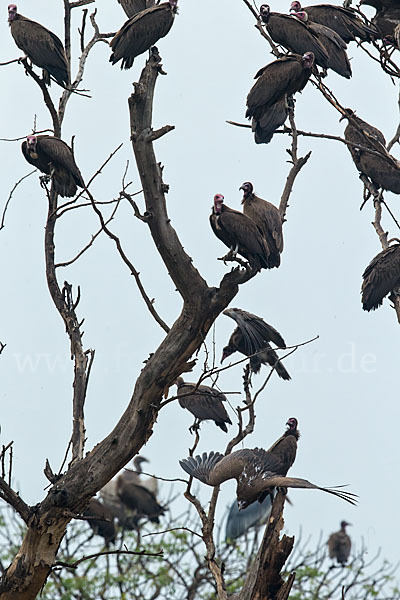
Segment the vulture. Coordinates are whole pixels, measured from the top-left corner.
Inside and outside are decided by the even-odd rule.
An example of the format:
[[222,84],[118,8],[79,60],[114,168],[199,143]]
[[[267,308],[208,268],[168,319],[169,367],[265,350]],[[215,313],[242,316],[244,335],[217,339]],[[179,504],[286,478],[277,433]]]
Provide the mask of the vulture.
[[363,273],[362,296],[362,308],[367,311],[375,310],[383,304],[383,298],[400,287],[400,243],[388,247],[374,257]]
[[269,250],[265,239],[256,224],[248,217],[242,213],[231,208],[224,204],[224,197],[221,193],[214,196],[214,203],[210,217],[210,223],[214,233],[230,250],[230,254],[234,257],[238,253],[248,260],[252,268],[259,270],[262,268],[269,268]]
[[400,4],[398,0],[361,0],[360,5],[369,5],[375,8],[377,12],[372,20],[372,22],[377,28],[381,36],[392,41],[395,36],[395,29],[400,23]]
[[323,25],[309,21],[308,14],[304,11],[292,12],[292,16],[301,22],[306,24],[309,30],[318,37],[327,51],[329,58],[326,66],[331,69],[343,77],[348,79],[351,78],[352,74],[350,63],[346,51],[347,46],[343,39],[332,29]]
[[122,503],[129,509],[134,512],[134,519],[136,523],[141,518],[146,518],[155,523],[159,524],[159,517],[165,513],[165,509],[158,503],[154,494],[140,484],[136,484],[125,480],[120,475],[117,480],[117,494]]
[[268,364],[275,367],[277,374],[284,380],[292,379],[279,359],[277,353],[272,349],[269,343],[271,341],[281,348],[286,348],[285,342],[279,332],[261,318],[253,314],[237,308],[231,308],[226,310],[222,313],[230,317],[236,321],[237,326],[230,337],[228,345],[223,348],[221,363],[229,356],[237,351],[247,356],[251,356],[250,361],[250,366],[253,373],[259,373],[262,364]]
[[27,161],[42,172],[51,177],[53,182],[54,190],[63,197],[71,197],[75,195],[77,191],[77,186],[84,188],[85,186],[81,173],[75,162],[71,148],[62,140],[56,137],[45,135],[29,135],[21,146],[22,153]]
[[93,498],[89,501],[89,505],[83,513],[84,517],[94,517],[87,520],[95,535],[98,535],[104,538],[105,545],[108,547],[110,543],[115,543],[116,535],[116,528],[114,522],[114,516],[107,506],[106,506],[97,499]]
[[[344,131],[344,136],[346,140],[355,144],[360,144],[360,147],[352,146],[348,146],[354,162],[358,170],[365,175],[370,178],[373,183],[376,187],[391,191],[396,194],[400,194],[400,163],[392,156],[387,151],[385,145],[386,143],[383,134],[376,128],[361,119],[350,109],[346,109],[346,114],[340,119],[347,118],[349,122]],[[367,148],[377,152],[381,152],[382,157],[362,149]]]
[[336,559],[338,563],[344,567],[349,557],[350,552],[351,548],[351,540],[346,531],[346,527],[352,524],[345,522],[347,521],[342,521],[340,525],[340,530],[336,532],[331,534],[328,540],[328,544],[329,556],[332,559]]
[[183,397],[178,397],[179,403],[182,408],[186,409],[194,415],[196,419],[196,423],[207,420],[213,420],[217,426],[226,433],[228,432],[227,425],[232,423],[223,404],[227,399],[225,395],[214,388],[203,385],[196,386],[196,383],[185,382],[182,377],[179,377],[176,382],[178,395]]
[[132,67],[135,58],[149,49],[161,38],[167,35],[173,24],[175,15],[177,11],[177,0],[168,0],[168,1],[146,9],[140,12],[128,20],[116,34],[110,43],[113,52],[109,59],[112,64],[115,64],[122,59],[121,69],[128,69]]
[[68,87],[69,83],[69,73],[68,64],[64,48],[60,39],[53,33],[42,25],[23,16],[17,12],[17,6],[11,3],[8,7],[8,19],[12,35],[16,44],[34,64],[43,70],[43,79],[47,85],[50,85],[50,76],[52,76],[61,87]]
[[128,18],[131,18],[140,12],[144,11],[147,8],[154,6],[156,0],[118,0],[126,14]]
[[275,473],[286,477],[288,471],[295,461],[297,450],[297,443],[300,436],[300,433],[298,429],[298,422],[296,418],[293,417],[288,419],[286,424],[288,428],[281,437],[276,440],[273,445],[269,448],[268,453],[275,455],[273,456],[279,460],[279,465],[276,469]]
[[252,130],[255,135],[255,143],[268,143],[272,138],[273,134],[279,126],[283,125],[287,117],[287,98],[296,92],[300,92],[305,86],[311,74],[314,60],[313,52],[307,52],[302,56],[295,54],[286,56],[274,61],[259,70],[255,76],[256,82],[251,89],[247,97],[247,106],[246,117],[252,118]]
[[294,12],[305,11],[308,15],[309,21],[328,27],[335,32],[347,43],[358,40],[362,41],[369,42],[379,37],[379,33],[375,27],[368,26],[364,22],[353,9],[329,4],[322,4],[304,7],[296,0],[291,3],[290,10]]
[[262,232],[267,243],[270,253],[268,260],[268,266],[271,268],[280,266],[280,255],[283,250],[283,243],[282,220],[279,210],[271,203],[260,198],[254,194],[252,183],[246,182],[238,189],[243,190],[243,197],[242,202],[244,214],[253,220]]
[[323,68],[329,68],[329,57],[327,51],[318,36],[309,29],[305,23],[288,15],[270,11],[269,5],[263,4],[260,8],[260,17],[267,27],[268,32],[273,40],[278,44],[297,54],[303,55],[308,52],[312,52],[315,58],[315,62]]
[[118,520],[118,524],[122,529],[131,530],[135,529],[137,524],[136,519],[133,512],[126,508],[122,503],[117,493],[117,480],[113,479],[106,484],[99,492],[102,503],[110,512],[114,518]]
[[257,502],[252,504],[243,510],[239,511],[236,500],[233,502],[230,508],[227,519],[225,534],[225,541],[228,543],[242,536],[252,527],[258,527],[266,523],[271,513],[272,505],[271,495],[267,495],[261,503]]
[[336,496],[352,504],[356,505],[356,495],[348,492],[318,486],[305,479],[283,476],[276,473],[280,466],[280,460],[272,453],[259,448],[252,449],[242,449],[225,456],[217,452],[203,453],[202,456],[189,457],[180,461],[181,468],[191,476],[210,486],[217,486],[230,479],[236,479],[237,483],[236,495],[239,511],[257,501],[263,500],[267,494],[271,494],[275,487],[280,487],[318,489]]

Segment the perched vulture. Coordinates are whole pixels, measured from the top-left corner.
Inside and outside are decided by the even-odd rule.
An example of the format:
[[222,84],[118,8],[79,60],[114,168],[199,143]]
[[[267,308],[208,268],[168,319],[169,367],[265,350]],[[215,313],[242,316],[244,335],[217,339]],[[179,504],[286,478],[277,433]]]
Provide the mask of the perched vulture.
[[351,540],[346,531],[346,526],[352,525],[346,521],[342,521],[340,530],[330,535],[328,542],[329,557],[332,559],[336,559],[338,563],[344,567],[348,559],[350,553],[351,547]]
[[395,29],[400,23],[400,4],[398,0],[361,0],[360,4],[373,6],[376,10],[376,14],[372,20],[372,22],[377,28],[381,36],[392,41],[395,36]]
[[146,518],[155,523],[159,523],[159,517],[165,513],[165,509],[157,502],[155,495],[143,486],[131,482],[127,482],[120,476],[117,480],[117,494],[123,504],[128,508],[134,512],[136,522],[141,518]]
[[146,9],[151,7],[155,5],[155,0],[118,0],[129,19],[131,18],[140,12]]
[[148,50],[161,38],[167,35],[173,24],[175,15],[177,11],[177,0],[170,0],[146,9],[145,9],[128,20],[116,34],[109,44],[113,51],[109,60],[113,65],[122,59],[121,68],[128,69],[133,66],[134,58]]
[[92,497],[87,508],[83,514],[86,517],[94,517],[87,520],[95,535],[98,535],[104,538],[105,545],[108,547],[110,543],[115,543],[116,534],[116,530],[114,522],[114,516],[107,506],[106,506],[96,499]]
[[180,461],[181,468],[191,476],[210,486],[217,486],[230,479],[236,479],[237,483],[236,493],[239,511],[256,501],[263,500],[266,494],[271,494],[275,487],[286,487],[316,489],[332,494],[352,504],[356,504],[356,495],[349,492],[339,491],[335,489],[320,487],[304,479],[280,476],[276,471],[279,467],[279,459],[272,453],[258,448],[253,449],[242,449],[225,456],[217,452],[205,453],[201,456],[189,457]]
[[268,263],[270,268],[279,267],[280,263],[280,255],[283,250],[283,243],[282,220],[279,210],[271,203],[260,198],[254,194],[252,183],[246,182],[238,189],[243,190],[243,197],[242,202],[244,214],[253,220],[262,232],[267,242],[270,253]]
[[297,54],[303,55],[308,52],[312,52],[315,58],[315,62],[323,68],[329,68],[329,56],[319,37],[308,28],[306,24],[288,15],[270,11],[269,5],[263,4],[260,8],[260,15],[262,20],[267,26],[267,30],[274,42]]
[[269,250],[265,239],[256,224],[248,217],[242,213],[231,208],[224,204],[224,197],[221,193],[214,196],[214,203],[210,217],[210,223],[214,233],[230,250],[234,257],[238,253],[248,260],[252,268],[259,270],[262,268],[270,268],[268,263],[269,259]]
[[12,35],[16,44],[35,65],[43,69],[43,78],[46,84],[50,86],[50,76],[52,76],[61,87],[68,87],[69,83],[69,75],[67,59],[63,45],[61,41],[56,35],[40,24],[25,17],[17,12],[17,6],[11,3],[8,7],[8,19]]
[[400,286],[400,243],[388,247],[374,257],[363,273],[362,296],[362,306],[364,310],[369,311],[377,309],[382,305],[384,297],[391,293],[392,291],[399,290]]
[[305,86],[311,74],[314,56],[311,52],[307,52],[302,56],[294,54],[276,60],[259,70],[255,76],[256,82],[251,89],[247,97],[247,106],[246,117],[252,118],[252,129],[255,134],[255,143],[268,143],[272,138],[273,134],[279,126],[283,125],[287,116],[287,110],[286,99],[296,92],[300,92]]
[[224,310],[223,314],[230,317],[235,320],[238,325],[230,337],[228,345],[223,348],[221,363],[229,356],[237,351],[246,356],[251,356],[250,361],[251,370],[255,373],[259,372],[262,364],[268,364],[275,367],[277,374],[282,378],[289,381],[291,378],[289,374],[281,363],[277,354],[271,347],[269,343],[271,341],[281,348],[285,348],[286,344],[279,332],[261,318],[255,315],[240,309],[234,308]]
[[252,504],[243,510],[239,511],[236,500],[233,502],[230,508],[226,523],[225,540],[227,542],[232,541],[242,536],[252,527],[258,527],[266,523],[271,513],[272,505],[271,495],[268,494],[261,503],[257,502]]
[[176,382],[178,394],[183,396],[178,398],[180,406],[186,409],[193,414],[198,422],[209,420],[213,420],[217,426],[221,428],[224,432],[228,432],[227,425],[232,423],[223,404],[227,399],[225,395],[214,388],[203,385],[196,386],[196,383],[185,382],[182,377],[179,377]]
[[328,27],[333,30],[347,43],[358,40],[369,42],[379,37],[379,33],[375,27],[368,26],[364,22],[353,9],[335,5],[322,4],[304,7],[296,0],[291,3],[290,10],[294,12],[305,11],[308,15],[310,21]]
[[106,484],[99,492],[100,497],[103,504],[117,520],[119,525],[122,529],[131,530],[135,529],[137,525],[137,520],[133,512],[128,509],[121,501],[117,493],[117,480],[113,479]]
[[296,418],[293,417],[288,419],[286,424],[288,427],[282,436],[271,446],[267,452],[273,454],[275,458],[279,460],[279,466],[277,467],[275,472],[280,475],[285,476],[295,460],[297,451],[297,442],[300,436],[300,433],[298,429],[298,422]]
[[351,78],[352,74],[350,63],[346,51],[347,46],[343,39],[332,29],[323,25],[316,23],[310,21],[307,12],[303,11],[298,12],[292,12],[292,16],[301,22],[306,24],[309,30],[318,37],[328,54],[329,60],[326,66],[347,79]]
[[81,173],[75,162],[71,148],[62,140],[56,137],[45,135],[30,135],[21,145],[22,152],[26,160],[41,171],[52,178],[54,187],[54,191],[64,197],[71,197],[75,195],[77,191],[77,186],[84,188],[85,186]]
[[[346,140],[355,144],[360,144],[360,147],[350,146],[348,147],[357,168],[360,172],[369,177],[376,187],[391,191],[396,194],[400,194],[400,163],[392,156],[387,151],[385,145],[385,139],[382,133],[376,128],[361,119],[350,109],[346,109],[346,114],[340,119],[347,118],[349,122],[344,131],[344,136]],[[362,149],[367,148],[380,153],[382,157]]]

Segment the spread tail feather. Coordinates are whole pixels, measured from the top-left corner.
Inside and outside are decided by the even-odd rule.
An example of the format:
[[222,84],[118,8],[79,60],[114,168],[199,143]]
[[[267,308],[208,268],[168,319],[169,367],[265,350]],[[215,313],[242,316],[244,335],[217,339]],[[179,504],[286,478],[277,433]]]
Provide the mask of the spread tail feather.
[[343,491],[339,491],[337,489],[345,486],[337,486],[333,488],[320,487],[305,479],[289,477],[274,477],[268,480],[269,485],[271,485],[272,480],[274,481],[273,486],[284,487],[301,488],[310,489],[317,489],[334,495],[348,502],[353,505],[356,505],[358,496],[354,493]]
[[204,483],[209,485],[209,475],[215,466],[223,457],[223,455],[217,452],[211,452],[208,454],[203,452],[202,456],[190,457],[179,461],[182,468],[188,474]]

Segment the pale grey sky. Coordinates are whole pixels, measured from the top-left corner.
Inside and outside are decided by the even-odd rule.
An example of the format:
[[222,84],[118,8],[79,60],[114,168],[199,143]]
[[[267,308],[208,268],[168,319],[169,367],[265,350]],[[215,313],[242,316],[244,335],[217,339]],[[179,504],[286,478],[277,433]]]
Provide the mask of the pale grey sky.
[[[399,556],[392,530],[398,513],[398,447],[395,424],[399,421],[398,382],[398,324],[387,300],[375,314],[362,312],[360,298],[361,273],[381,247],[371,224],[373,213],[371,202],[360,212],[362,185],[346,148],[338,142],[301,138],[299,153],[314,152],[295,183],[285,226],[285,247],[280,268],[263,272],[242,288],[232,304],[262,316],[281,332],[289,346],[319,335],[318,341],[297,351],[284,363],[293,379],[287,383],[274,376],[258,402],[255,434],[246,440],[246,447],[267,447],[282,433],[288,417],[297,416],[302,434],[297,459],[291,473],[322,485],[350,484],[350,490],[361,495],[357,509],[323,493],[301,490],[290,493],[294,506],[285,509],[286,531],[295,535],[301,525],[305,536],[336,530],[342,518],[354,524],[350,535],[358,545],[363,537],[371,555],[381,546],[383,555],[395,562]],[[215,259],[227,250],[214,236],[207,221],[214,193],[224,193],[227,205],[240,208],[241,182],[251,180],[258,195],[277,204],[287,176],[288,138],[277,134],[269,145],[255,145],[250,131],[225,124],[226,119],[244,121],[245,99],[258,69],[272,60],[267,44],[254,28],[254,19],[241,0],[180,1],[180,12],[169,35],[158,43],[167,75],[157,82],[154,127],[173,123],[177,129],[156,143],[157,158],[165,165],[164,180],[171,185],[168,200],[169,214],[188,252],[210,285],[216,285],[228,268]],[[18,188],[7,213],[5,230],[0,231],[0,266],[2,277],[0,340],[8,344],[0,358],[1,382],[1,444],[14,440],[14,482],[27,502],[36,503],[43,498],[45,458],[57,470],[71,433],[72,364],[63,324],[49,297],[44,273],[43,238],[47,204],[35,173]],[[111,241],[102,236],[77,264],[60,271],[59,280],[82,286],[78,316],[85,319],[85,345],[97,349],[86,404],[87,451],[108,433],[124,410],[143,362],[163,338],[163,332],[148,313],[131,277],[118,257]],[[98,201],[118,196],[127,159],[133,191],[140,189],[129,140],[128,97],[145,61],[139,56],[131,70],[123,72],[108,62],[110,49],[99,43],[89,57],[83,87],[90,89],[92,99],[74,97],[70,103],[62,135],[67,142],[75,135],[75,157],[85,179],[90,177],[119,142],[125,145],[92,186]],[[348,47],[354,76],[349,82],[331,71],[326,81],[343,104],[357,110],[359,116],[380,128],[390,139],[398,124],[397,87],[354,43]],[[128,206],[122,206],[112,224],[163,318],[171,325],[182,304],[152,243],[146,226],[134,218]],[[38,89],[18,64],[2,67],[1,138],[14,138],[30,133],[36,113],[38,130],[51,126]],[[192,417],[174,402],[161,411],[152,437],[141,453],[151,459],[151,471],[165,477],[182,477],[179,461],[193,442],[188,430]],[[344,128],[336,112],[310,84],[296,100],[296,123],[301,130],[341,134]],[[91,208],[72,211],[57,226],[57,260],[72,258],[99,227]],[[2,171],[2,208],[14,183],[31,169],[20,152],[20,142],[0,144]],[[63,37],[62,1],[19,1],[18,10]],[[97,0],[100,30],[115,31],[124,21],[124,14],[115,0]],[[229,438],[212,424],[203,424],[199,451],[223,450]],[[20,56],[8,30],[6,4],[1,24],[2,62]],[[218,359],[235,324],[223,315],[216,321],[216,350]],[[219,382],[222,390],[241,391],[241,367],[223,372]],[[218,515],[234,497],[234,483],[224,484]],[[385,213],[383,223],[393,237],[399,233]],[[385,196],[396,215],[399,199],[389,192]],[[80,24],[81,10],[74,11],[74,32]],[[271,8],[286,12],[288,5],[276,1]],[[255,390],[267,374],[265,369],[254,381]],[[201,486],[201,499],[209,498],[211,489]],[[201,361],[189,379],[194,381],[201,372]],[[57,99],[60,89],[53,83],[50,94]],[[78,52],[74,37],[74,72]],[[241,396],[230,396],[233,407]]]

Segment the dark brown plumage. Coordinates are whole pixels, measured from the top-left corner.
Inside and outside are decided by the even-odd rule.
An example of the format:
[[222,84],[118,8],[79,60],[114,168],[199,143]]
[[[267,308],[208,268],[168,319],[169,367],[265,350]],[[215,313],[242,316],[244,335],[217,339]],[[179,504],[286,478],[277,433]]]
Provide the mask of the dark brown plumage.
[[332,559],[336,559],[338,563],[344,567],[349,557],[350,552],[351,548],[351,540],[346,531],[346,527],[352,524],[345,522],[347,521],[342,521],[340,530],[334,533],[329,537],[328,542],[329,557]]
[[110,543],[115,543],[116,534],[116,530],[114,522],[114,516],[108,507],[101,503],[98,499],[92,498],[89,502],[87,509],[82,513],[86,517],[94,517],[87,520],[95,535],[99,535],[104,538],[105,545],[108,547]]
[[329,4],[324,4],[302,7],[300,2],[296,0],[291,3],[290,9],[295,12],[304,11],[307,13],[310,21],[328,27],[333,30],[347,43],[358,40],[369,42],[379,37],[379,34],[375,27],[366,25],[364,22],[353,9]]
[[277,468],[276,473],[285,477],[290,468],[294,463],[297,451],[297,442],[300,436],[300,433],[298,429],[298,422],[296,418],[293,417],[288,419],[286,424],[288,427],[282,436],[275,441],[273,445],[269,448],[268,452],[272,454],[275,458],[279,460],[279,465]]
[[144,517],[155,523],[159,523],[159,517],[165,513],[165,510],[157,501],[154,494],[141,485],[126,481],[124,477],[119,476],[117,480],[117,494],[123,504],[128,508],[134,512],[135,518],[137,520]]
[[[355,144],[360,144],[360,147],[348,146],[354,162],[359,171],[369,177],[376,187],[391,191],[396,194],[400,194],[400,163],[392,156],[387,151],[385,145],[385,139],[382,133],[376,128],[361,119],[350,109],[346,109],[346,114],[341,118],[347,118],[349,122],[344,131],[344,136],[346,140]],[[363,148],[367,148],[379,152],[382,156],[363,150]]]
[[272,493],[275,487],[286,487],[316,489],[332,494],[352,504],[356,504],[356,496],[349,492],[339,491],[335,489],[320,487],[304,479],[276,475],[276,469],[279,469],[279,460],[272,453],[258,448],[254,449],[242,449],[225,456],[215,452],[205,453],[201,456],[192,457],[179,461],[183,470],[191,476],[210,486],[216,486],[230,479],[236,479],[237,483],[236,491],[239,510],[244,508],[256,501],[264,498],[266,494]]
[[221,193],[214,196],[214,203],[210,217],[210,223],[215,235],[230,249],[232,256],[238,253],[248,260],[252,268],[259,270],[262,268],[268,268],[269,250],[266,241],[258,227],[252,220],[242,213],[231,208],[224,204],[224,197]]
[[118,0],[129,19],[136,15],[140,12],[155,5],[155,0]]
[[393,291],[400,288],[400,244],[398,243],[388,247],[374,257],[363,273],[363,280],[361,292],[362,294],[362,306],[364,310],[369,311],[379,308],[382,304],[385,297]]
[[140,12],[127,21],[111,40],[110,45],[113,51],[109,60],[113,65],[122,59],[121,69],[128,69],[133,66],[134,58],[148,50],[161,38],[167,35],[173,24],[175,15],[177,11],[177,0],[169,0]]
[[82,176],[76,164],[70,147],[62,140],[56,137],[45,135],[36,136],[31,134],[21,145],[22,152],[26,160],[41,171],[52,178],[55,192],[64,197],[70,197],[75,195],[78,187],[85,187]]
[[280,266],[280,255],[283,250],[283,242],[282,219],[278,209],[273,204],[258,197],[253,190],[253,186],[251,182],[246,182],[238,189],[243,190],[243,197],[242,202],[244,214],[253,220],[262,232],[267,242],[270,253],[268,260],[268,266],[271,268]]
[[247,106],[246,117],[252,118],[252,129],[255,134],[255,143],[268,143],[272,138],[274,131],[286,121],[287,113],[286,98],[303,89],[311,75],[314,56],[310,51],[301,56],[294,54],[276,60],[259,70],[255,76],[257,80],[251,89],[247,97]]
[[214,388],[203,385],[196,386],[196,383],[185,382],[180,376],[176,382],[178,391],[178,395],[185,395],[178,399],[180,406],[192,413],[199,422],[207,420],[213,420],[217,426],[221,428],[224,432],[228,432],[227,425],[232,423],[223,404],[227,399],[225,395]]
[[396,27],[400,24],[400,3],[396,0],[361,0],[360,4],[373,6],[377,10],[376,14],[372,20],[372,22],[377,28],[382,37],[393,42]]
[[8,8],[10,30],[16,44],[28,57],[36,66],[43,69],[43,78],[47,85],[50,85],[50,74],[60,86],[65,87],[69,85],[68,63],[63,45],[60,39],[53,33],[42,25],[23,16],[17,12],[17,6],[11,3]]
[[251,356],[250,361],[251,370],[255,373],[259,373],[262,364],[268,364],[275,367],[277,374],[282,378],[286,380],[292,379],[279,359],[277,353],[273,350],[269,343],[271,341],[281,348],[285,348],[286,344],[279,332],[261,318],[255,315],[240,309],[234,308],[224,310],[223,314],[230,317],[235,320],[238,326],[233,332],[229,340],[228,345],[223,348],[221,363],[229,356],[237,351],[246,356]]
[[315,62],[323,68],[328,68],[329,58],[327,51],[317,36],[307,28],[306,24],[288,15],[270,11],[270,7],[266,4],[260,6],[260,15],[263,22],[267,24],[267,29],[271,37],[276,43],[280,44],[292,52],[303,55],[307,52],[312,52],[315,58]]

